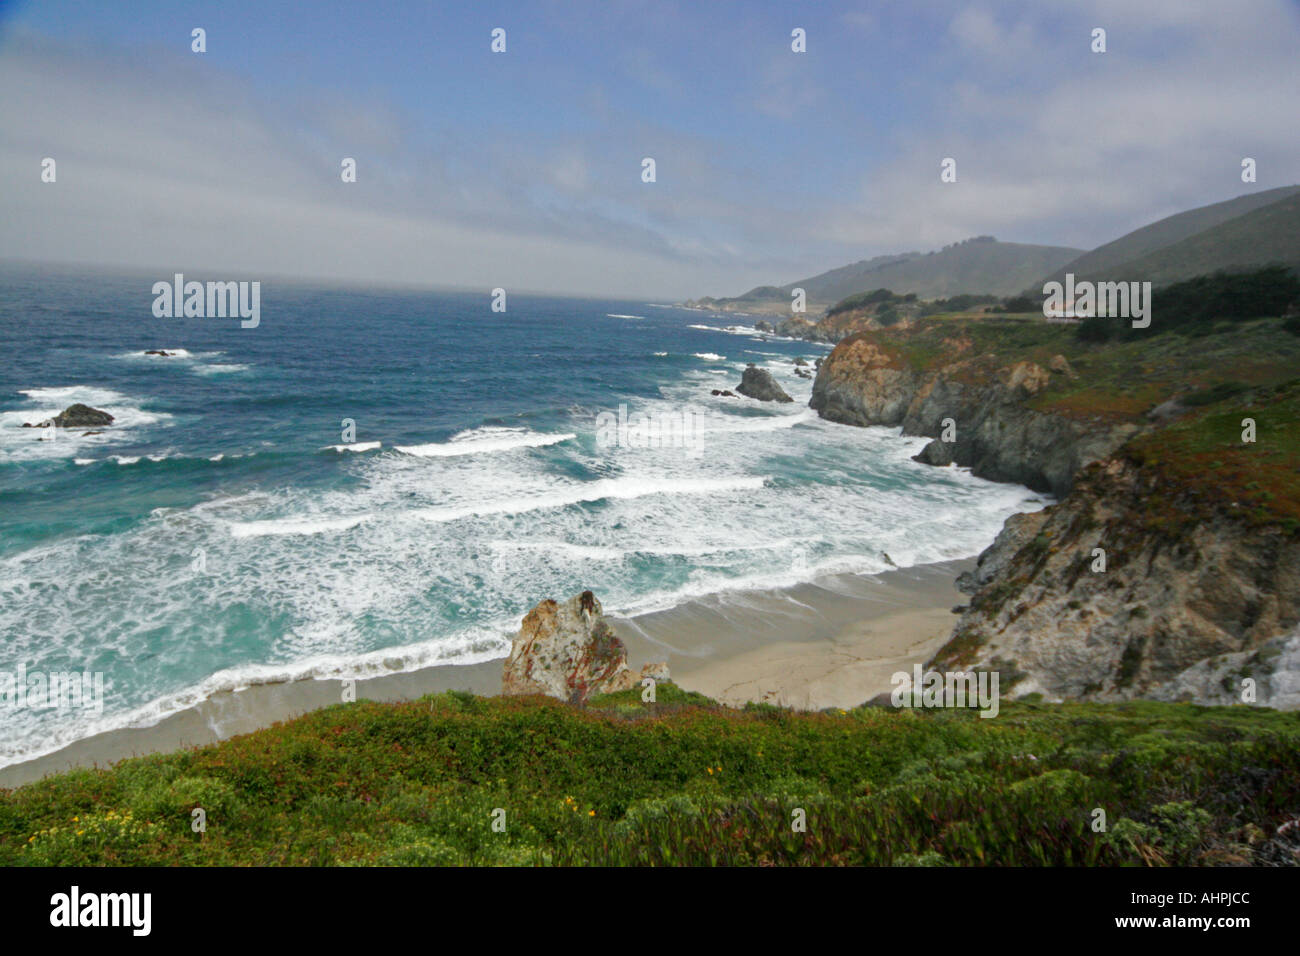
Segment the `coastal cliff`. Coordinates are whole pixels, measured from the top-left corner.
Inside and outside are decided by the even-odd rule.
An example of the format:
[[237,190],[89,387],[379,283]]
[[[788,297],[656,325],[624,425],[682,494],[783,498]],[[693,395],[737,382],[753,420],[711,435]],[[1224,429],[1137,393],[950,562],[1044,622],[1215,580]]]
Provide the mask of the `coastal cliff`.
[[1249,701],[1290,710],[1300,706],[1300,540],[1280,527],[1258,527],[1153,469],[1121,456],[1086,468],[1065,500],[1036,514],[1013,516],[970,574],[957,582],[973,598],[949,640],[930,663],[935,669],[997,669],[1016,696],[1038,691],[1051,698],[1110,700],[1144,697],[1222,705],[1242,701],[1246,678],[1254,681]]
[[[1169,335],[1140,342],[1082,345],[1071,327],[983,320],[923,320],[911,328],[866,331],[842,340],[818,370],[810,405],[824,418],[846,424],[900,426],[904,434],[934,437],[917,461],[970,467],[975,475],[1052,492],[1060,501],[1037,514],[1015,515],[958,586],[972,596],[948,642],[929,663],[935,669],[999,669],[1010,696],[1113,700],[1141,697],[1214,703],[1250,701],[1286,708],[1300,707],[1300,521],[1294,486],[1300,463],[1300,388],[1293,378],[1300,365],[1299,341],[1272,319],[1197,338]],[[1260,429],[1259,439],[1241,434],[1247,419]],[[1227,380],[1230,374],[1248,374],[1254,381]]]
[[[971,341],[959,335],[944,340],[954,360],[923,370],[909,363],[904,353],[882,344],[877,334],[862,333],[841,341],[818,371],[810,404],[825,419],[847,424],[901,426],[903,434],[936,437],[917,458],[929,464],[969,466],[974,474],[996,481],[1014,482],[1063,497],[1081,467],[1110,455],[1138,430],[1136,423],[1074,418],[1029,407],[1025,400],[1046,389],[1054,375],[1074,376],[1067,359],[1057,354],[1049,364],[1053,372],[1031,361],[1019,361],[1007,367],[997,367],[995,357],[970,355]],[[947,420],[951,420],[950,440],[940,440]]]

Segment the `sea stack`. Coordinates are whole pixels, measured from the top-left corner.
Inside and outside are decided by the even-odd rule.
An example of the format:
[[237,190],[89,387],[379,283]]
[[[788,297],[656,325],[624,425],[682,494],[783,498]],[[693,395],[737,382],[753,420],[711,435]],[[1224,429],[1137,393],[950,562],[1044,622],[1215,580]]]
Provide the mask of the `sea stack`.
[[771,373],[764,369],[760,369],[751,363],[744,370],[740,384],[736,387],[736,391],[746,396],[762,401],[793,402],[792,398],[777,384]]
[[628,667],[626,647],[603,617],[601,605],[589,589],[561,604],[548,598],[535,606],[524,618],[503,668],[502,695],[542,694],[573,703],[583,703],[596,695],[624,690],[639,686],[641,677],[668,680],[668,669],[665,663],[647,664],[639,677]]

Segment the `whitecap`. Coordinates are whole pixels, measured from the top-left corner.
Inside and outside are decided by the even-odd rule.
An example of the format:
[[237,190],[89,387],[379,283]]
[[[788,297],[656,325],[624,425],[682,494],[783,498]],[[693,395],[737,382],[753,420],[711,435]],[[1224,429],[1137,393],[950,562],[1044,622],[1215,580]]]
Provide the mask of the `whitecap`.
[[243,522],[232,522],[230,526],[231,536],[238,538],[287,535],[312,535],[335,531],[347,530],[361,524],[369,519],[370,515],[355,515],[343,517],[329,518],[314,516],[308,516]]
[[382,441],[373,441],[371,442],[365,442],[349,444],[342,444],[327,446],[323,450],[332,450],[340,453],[347,452],[364,452],[382,448]]
[[450,457],[507,451],[522,448],[544,447],[572,440],[578,437],[573,433],[554,434],[536,433],[523,429],[485,427],[460,433],[454,436],[447,442],[394,447],[397,452],[418,457]]

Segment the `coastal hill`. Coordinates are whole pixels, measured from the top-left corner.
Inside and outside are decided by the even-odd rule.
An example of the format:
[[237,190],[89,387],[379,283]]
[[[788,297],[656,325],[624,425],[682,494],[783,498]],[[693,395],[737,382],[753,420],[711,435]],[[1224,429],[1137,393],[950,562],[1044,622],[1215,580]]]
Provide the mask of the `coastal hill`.
[[1300,268],[1300,186],[1289,186],[1246,195],[1180,213],[1142,227],[1074,259],[1025,287],[1026,294],[1040,296],[1047,281],[1063,281],[1067,273],[1075,274],[1076,280],[1105,281],[1151,281],[1157,286],[1221,270],[1232,271],[1278,263]]
[[925,298],[935,298],[964,293],[1000,296],[1013,295],[1034,279],[1078,256],[1082,249],[1001,242],[988,235],[959,242],[930,253],[912,252],[864,260],[781,286],[761,286],[733,298],[705,298],[685,303],[687,307],[704,308],[727,312],[742,312],[789,315],[793,288],[804,288],[809,312],[816,312],[854,294],[881,288]]
[[[955,463],[991,480],[1018,482],[1053,493],[1061,501],[1039,513],[1013,516],[960,586],[973,597],[932,667],[998,669],[1014,694],[1041,693],[1052,699],[1118,700],[1144,697],[1226,704],[1239,701],[1245,678],[1253,679],[1258,703],[1300,708],[1293,678],[1300,664],[1300,410],[1300,279],[1277,268],[1250,275],[1210,277],[1168,287],[1155,298],[1151,329],[1131,331],[1112,319],[1072,325],[1014,316],[944,314],[861,331],[842,340],[820,365],[810,403],[824,418],[849,424],[901,426],[904,433],[935,438],[916,459],[938,467]],[[1191,308],[1197,302],[1224,303],[1205,316]],[[956,428],[951,441],[940,441],[946,421]]]
[[[1241,271],[1276,264],[1300,269],[1300,186],[1287,186],[1249,194],[1166,217],[1087,252],[1072,248],[1000,242],[989,236],[975,237],[927,254],[914,252],[870,258],[781,286],[759,286],[731,299],[706,297],[684,303],[685,307],[790,318],[794,324],[787,334],[798,334],[806,316],[790,316],[792,289],[804,288],[809,322],[820,312],[845,311],[844,301],[879,289],[925,301],[957,297],[1042,297],[1042,285],[1071,273],[1080,281],[1149,281],[1158,286],[1220,271]],[[823,341],[835,341],[844,334],[845,320],[842,316],[831,335],[812,336]]]

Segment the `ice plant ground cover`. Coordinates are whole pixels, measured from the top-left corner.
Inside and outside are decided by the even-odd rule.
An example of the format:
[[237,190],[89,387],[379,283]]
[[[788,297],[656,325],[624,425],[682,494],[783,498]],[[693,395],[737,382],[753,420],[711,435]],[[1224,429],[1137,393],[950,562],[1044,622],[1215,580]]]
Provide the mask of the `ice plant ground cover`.
[[[1300,797],[1300,715],[1252,707],[1210,708],[1165,703],[1087,704],[1004,703],[997,720],[981,720],[975,710],[918,710],[876,706],[804,714],[765,705],[735,711],[664,683],[655,705],[642,704],[638,690],[600,698],[584,709],[540,698],[483,698],[455,692],[401,704],[345,703],[214,746],[124,761],[111,769],[79,770],[0,794],[0,864],[233,865],[641,864],[658,865],[1191,865],[1292,862],[1300,849],[1291,820]],[[193,828],[197,808],[204,810],[205,830]]]

